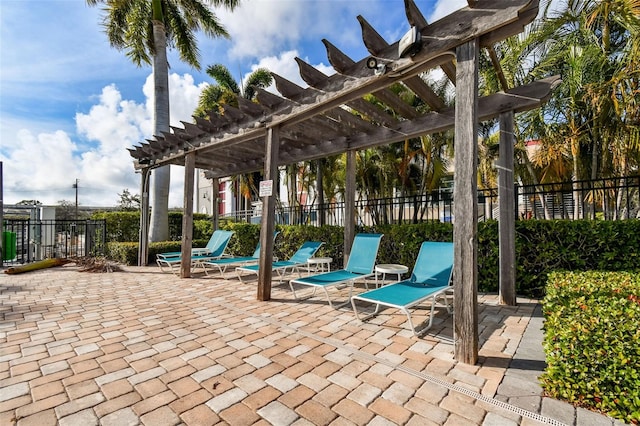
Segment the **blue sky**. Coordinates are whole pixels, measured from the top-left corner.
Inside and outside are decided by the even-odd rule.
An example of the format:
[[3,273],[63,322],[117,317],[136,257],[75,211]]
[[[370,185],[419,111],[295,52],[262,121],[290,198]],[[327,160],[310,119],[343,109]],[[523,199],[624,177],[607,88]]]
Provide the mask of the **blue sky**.
[[[87,206],[115,206],[122,190],[139,193],[139,175],[135,174],[127,148],[152,137],[151,67],[136,68],[123,53],[110,47],[100,25],[102,13],[99,7],[89,8],[83,0],[1,0],[0,5],[0,158],[3,164],[4,204],[35,199],[48,205],[75,200],[74,181],[79,179],[79,204]],[[236,11],[217,10],[216,14],[231,35],[231,40],[199,38],[202,68],[218,62],[224,64],[239,78],[262,66],[303,86],[294,58],[298,56],[327,74],[332,74],[321,39],[325,38],[356,60],[367,56],[356,17],[360,13],[389,43],[398,40],[408,29],[402,0],[244,0]],[[169,52],[171,117],[172,125],[180,126],[179,121],[189,121],[202,87],[212,81],[207,75],[181,63],[173,52]],[[417,0],[416,3],[430,23],[466,4],[466,0]],[[183,169],[176,166],[172,172],[170,207],[182,206]]]

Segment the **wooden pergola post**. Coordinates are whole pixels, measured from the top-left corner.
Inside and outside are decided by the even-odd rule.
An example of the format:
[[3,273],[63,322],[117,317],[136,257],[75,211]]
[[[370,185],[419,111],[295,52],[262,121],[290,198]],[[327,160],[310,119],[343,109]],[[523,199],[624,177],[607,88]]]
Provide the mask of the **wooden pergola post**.
[[138,266],[147,266],[148,262],[149,222],[149,181],[151,170],[149,167],[141,168],[141,191],[140,214],[139,242],[138,259]]
[[195,152],[191,151],[185,155],[184,201],[183,207],[182,232],[181,259],[180,278],[189,278],[191,273],[191,261],[193,237],[193,204],[194,176],[196,156]]
[[515,306],[516,300],[515,281],[516,277],[515,260],[515,208],[514,185],[514,111],[508,111],[500,114],[499,121],[500,134],[499,149],[498,178],[499,222],[499,303],[504,305]]
[[351,252],[351,248],[355,235],[355,204],[356,182],[355,174],[356,174],[356,150],[348,150],[346,153],[346,171],[345,194],[345,207],[344,230],[344,265],[346,265]]
[[[258,279],[257,299],[261,301],[266,301],[270,300],[271,292],[272,270],[271,266],[273,259],[273,236],[275,225],[275,195],[263,196],[263,206],[260,239],[261,248],[260,253]],[[277,182],[278,170],[278,166],[277,162],[279,150],[280,136],[280,128],[278,126],[267,129],[266,139],[264,173],[264,180],[268,181]],[[278,191],[274,184],[273,191]]]
[[454,318],[455,360],[474,365],[478,358],[478,326],[477,293],[478,272],[477,261],[477,178],[478,76],[479,40],[475,39],[456,47],[457,70],[456,75],[454,185],[454,260],[453,276],[454,296]]

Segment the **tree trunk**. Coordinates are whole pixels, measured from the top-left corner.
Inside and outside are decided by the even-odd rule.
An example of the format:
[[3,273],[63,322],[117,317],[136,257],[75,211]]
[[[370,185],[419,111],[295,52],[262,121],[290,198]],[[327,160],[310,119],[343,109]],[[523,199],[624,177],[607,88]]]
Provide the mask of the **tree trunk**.
[[[166,53],[166,36],[163,22],[154,20],[153,25],[155,49],[155,54],[153,58],[154,92],[154,135],[160,135],[164,132],[169,132],[170,128],[168,74],[168,63]],[[151,187],[152,202],[150,228],[150,241],[155,242],[169,240],[168,211],[168,203],[170,180],[170,165],[156,168],[152,174]]]
[[42,269],[59,266],[72,262],[71,260],[64,258],[52,258],[50,259],[46,259],[21,266],[11,267],[4,271],[5,274],[18,274],[32,271]]

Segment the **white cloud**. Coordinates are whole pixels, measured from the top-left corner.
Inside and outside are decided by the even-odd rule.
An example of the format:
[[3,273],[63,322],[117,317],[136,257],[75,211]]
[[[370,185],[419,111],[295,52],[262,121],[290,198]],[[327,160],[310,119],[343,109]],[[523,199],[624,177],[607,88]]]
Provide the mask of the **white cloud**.
[[[136,69],[123,53],[109,47],[106,36],[100,29],[100,8],[88,8],[83,4],[32,0],[28,2],[1,2],[0,27],[2,78],[0,86],[4,107],[0,116],[0,151],[3,158],[5,203],[10,204],[25,199],[37,199],[46,204],[55,204],[62,199],[72,200],[72,184],[79,178],[79,200],[82,205],[114,206],[123,188],[139,193],[140,177],[134,173],[131,157],[126,149],[152,137],[153,82],[148,68]],[[232,37],[232,41],[200,40],[203,66],[222,62],[235,71],[234,61],[249,69],[264,67],[304,87],[294,57],[299,56],[327,75],[333,74],[320,39],[326,38],[355,61],[367,56],[356,15],[362,15],[389,42],[395,41],[408,29],[402,1],[375,0],[347,1],[247,0],[234,12],[219,10],[215,12]],[[193,73],[170,74],[170,102],[172,125],[182,127],[180,121],[189,121],[204,83],[198,83],[192,78],[210,80],[204,75]],[[465,5],[463,0],[439,0],[432,9],[433,0],[422,0],[419,5],[430,22]],[[173,166],[170,207],[183,205],[184,168]],[[175,71],[189,70],[170,52]],[[146,77],[141,96],[140,83]]]
[[[68,133],[61,130],[35,134],[24,128],[16,133],[16,142],[10,146],[3,145],[4,169],[5,203],[10,204],[26,199],[36,199],[45,204],[56,204],[63,199],[70,200],[75,196],[72,184],[79,178],[79,201],[82,206],[115,206],[123,189],[127,188],[133,193],[139,193],[140,177],[134,173],[132,158],[126,149],[151,138],[152,120],[153,113],[152,108],[153,85],[152,76],[148,76],[143,89],[147,98],[143,104],[124,99],[115,84],[104,87],[96,102],[87,113],[76,113],[76,125],[78,134],[91,142],[81,149],[77,141],[72,141]],[[191,75],[170,74],[170,90],[172,125],[181,126],[180,120],[189,121],[197,102],[202,85],[196,86]],[[169,204],[171,208],[182,206],[183,200],[184,171],[182,167],[172,166],[172,181]]]
[[88,114],[76,113],[76,122],[78,133],[90,140],[98,142],[97,151],[104,155],[110,155],[122,150],[143,139],[145,133],[148,134],[150,117],[148,110],[144,105],[137,104],[133,101],[122,100],[121,94],[113,84],[103,88],[97,105],[92,106]]
[[428,18],[429,22],[433,22],[442,18],[447,15],[468,5],[467,0],[438,0],[431,14]]
[[24,129],[17,132],[15,144],[7,150],[9,154],[3,164],[4,183],[9,201],[13,190],[28,190],[21,199],[39,199],[39,193],[47,193],[48,199],[55,201],[64,198],[63,194],[71,189],[74,177],[78,174],[73,156],[77,151],[77,147],[63,131],[35,135]]
[[[300,56],[297,50],[292,50],[283,52],[276,56],[270,56],[262,58],[258,63],[251,66],[251,71],[254,71],[258,68],[265,68],[272,72],[297,84],[302,87],[306,87],[308,86],[300,76],[299,68],[294,58]],[[330,66],[321,63],[319,64],[311,64],[317,69],[326,75],[329,76],[335,73],[334,69]],[[276,94],[277,92],[273,86],[268,89]],[[305,62],[309,62],[309,58],[302,58]]]
[[247,58],[259,58],[276,54],[281,51],[292,50],[307,41],[311,50],[325,50],[320,40],[325,37],[347,53],[355,49],[363,50],[360,26],[356,19],[357,15],[378,17],[380,22],[371,22],[374,26],[383,24],[402,16],[403,8],[401,3],[390,8],[388,1],[331,1],[253,0],[249,2],[243,2],[240,7],[232,12],[222,9],[215,12],[231,36],[232,42],[227,54],[232,60]]

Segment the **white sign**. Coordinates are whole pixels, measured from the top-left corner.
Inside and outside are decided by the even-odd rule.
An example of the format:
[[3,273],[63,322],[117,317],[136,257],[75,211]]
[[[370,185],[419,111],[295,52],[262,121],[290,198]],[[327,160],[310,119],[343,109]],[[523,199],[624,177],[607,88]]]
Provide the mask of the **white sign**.
[[260,197],[271,196],[272,194],[273,184],[273,180],[267,180],[265,181],[261,181],[259,185],[259,195]]

